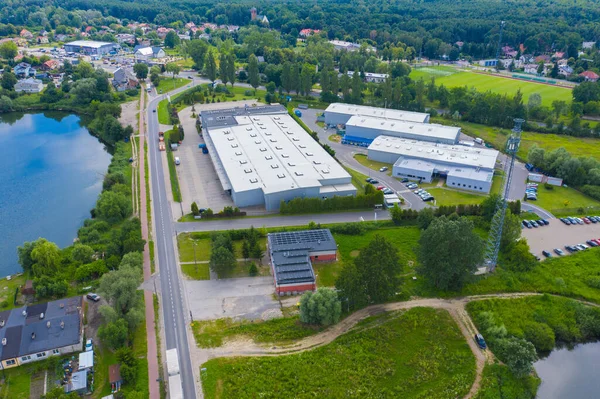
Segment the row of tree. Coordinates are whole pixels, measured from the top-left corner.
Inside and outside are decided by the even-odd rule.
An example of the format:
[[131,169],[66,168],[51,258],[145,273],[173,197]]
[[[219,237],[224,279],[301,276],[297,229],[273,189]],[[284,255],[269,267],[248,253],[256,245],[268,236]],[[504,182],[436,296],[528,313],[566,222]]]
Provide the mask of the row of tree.
[[551,151],[548,151],[534,144],[528,152],[527,158],[530,163],[541,170],[548,175],[562,178],[564,182],[574,186],[580,186],[587,185],[600,186],[600,161],[593,157],[575,157],[568,152],[565,148],[561,147]]

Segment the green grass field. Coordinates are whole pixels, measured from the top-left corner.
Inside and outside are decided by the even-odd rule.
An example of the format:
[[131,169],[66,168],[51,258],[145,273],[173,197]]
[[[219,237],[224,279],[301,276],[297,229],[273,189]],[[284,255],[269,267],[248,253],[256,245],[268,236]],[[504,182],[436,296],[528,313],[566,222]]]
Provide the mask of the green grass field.
[[407,311],[385,314],[366,319],[351,331],[327,345],[303,353],[276,357],[216,358],[205,363],[206,371],[202,373],[202,384],[206,398],[292,397],[297,398],[357,398],[361,397],[434,398],[441,399],[462,397],[469,391],[475,375],[475,360],[459,329],[446,311],[423,308],[418,308]]
[[175,162],[175,156],[171,150],[169,144],[169,135],[171,131],[166,131],[164,137],[166,148],[166,153],[168,162],[169,174],[173,199],[176,202],[182,202],[177,172]]
[[532,203],[549,211],[558,214],[571,213],[572,209],[583,208],[585,213],[585,208],[592,207],[600,207],[600,202],[583,194],[576,190],[569,187],[553,187],[550,191],[541,185],[538,190],[538,201],[532,201]]
[[184,274],[192,279],[197,280],[210,280],[210,269],[208,263],[198,263],[196,264],[182,264],[181,267]]
[[174,90],[187,84],[191,84],[191,80],[186,78],[178,78],[166,77],[162,77],[158,85],[155,90],[159,93],[166,93],[170,91]]
[[171,120],[167,109],[168,99],[164,99],[159,102],[157,109],[158,116],[158,120],[160,124],[170,125],[171,124]]
[[437,86],[442,84],[448,88],[466,86],[473,87],[482,92],[490,91],[496,93],[513,96],[520,88],[525,104],[532,93],[539,93],[542,98],[542,104],[551,108],[552,101],[561,100],[570,103],[572,100],[572,90],[568,88],[536,83],[486,74],[462,70],[458,70],[450,67],[428,67],[426,68],[418,68],[411,71],[410,77],[414,79],[423,78],[426,82],[435,76]]
[[313,263],[314,272],[316,275],[316,279],[317,287],[335,287],[335,282],[339,274],[343,267],[344,263],[340,260],[335,262]]
[[387,175],[391,175],[393,166],[392,164],[380,162],[368,159],[367,155],[363,154],[355,154],[354,159],[362,165],[371,169],[375,171],[379,171],[383,167],[388,167]]
[[[426,190],[435,197],[435,206],[456,205],[461,204],[466,205],[479,204],[489,195],[485,194],[472,193],[467,191],[458,190],[444,186],[445,187],[435,187]],[[490,193],[499,193],[502,187],[502,176],[498,174],[494,176]]]
[[[592,156],[600,159],[600,140],[592,138],[582,138],[564,135],[546,134],[525,131],[522,134],[522,139],[518,153],[518,157],[525,160],[529,149],[535,144],[548,151],[563,147],[570,153],[576,156]],[[456,121],[451,122],[446,119],[439,117],[432,118],[432,123],[451,124],[461,127],[462,132],[472,137],[480,137],[494,146],[497,150],[503,150],[510,131],[507,129],[502,129],[468,122]]]
[[343,165],[341,166],[351,175],[352,179],[352,183],[355,187],[357,190],[357,194],[364,194],[365,187],[369,184],[366,181],[367,176],[361,173]]

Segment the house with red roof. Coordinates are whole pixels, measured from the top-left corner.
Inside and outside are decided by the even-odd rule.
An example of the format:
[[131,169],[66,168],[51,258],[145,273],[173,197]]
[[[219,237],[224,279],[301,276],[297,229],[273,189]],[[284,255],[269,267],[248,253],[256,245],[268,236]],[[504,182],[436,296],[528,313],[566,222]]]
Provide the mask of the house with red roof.
[[316,34],[320,33],[320,30],[316,29],[312,29],[307,28],[300,30],[299,35],[302,37],[308,37],[314,34]]
[[32,39],[34,37],[32,33],[26,29],[22,29],[20,33],[20,37],[27,39]]
[[590,82],[597,82],[600,76],[594,72],[592,71],[585,71],[581,73],[578,75],[584,77],[585,81]]

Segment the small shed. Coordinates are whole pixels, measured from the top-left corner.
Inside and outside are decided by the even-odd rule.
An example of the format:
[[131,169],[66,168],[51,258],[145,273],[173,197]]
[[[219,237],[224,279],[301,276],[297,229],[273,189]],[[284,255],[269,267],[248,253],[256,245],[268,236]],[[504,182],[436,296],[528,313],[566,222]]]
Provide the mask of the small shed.
[[26,280],[25,284],[21,289],[21,293],[24,295],[34,295],[35,293],[35,291],[33,287],[33,281],[31,280]]
[[87,385],[87,381],[88,369],[84,370],[73,373],[68,383],[64,387],[65,393],[76,392],[81,395],[87,393],[88,389]]
[[87,351],[79,354],[79,363],[78,370],[93,369],[94,363],[94,355],[93,351]]
[[114,364],[109,366],[109,381],[111,385],[111,392],[118,392],[120,389],[122,383],[122,379],[120,373],[120,364]]

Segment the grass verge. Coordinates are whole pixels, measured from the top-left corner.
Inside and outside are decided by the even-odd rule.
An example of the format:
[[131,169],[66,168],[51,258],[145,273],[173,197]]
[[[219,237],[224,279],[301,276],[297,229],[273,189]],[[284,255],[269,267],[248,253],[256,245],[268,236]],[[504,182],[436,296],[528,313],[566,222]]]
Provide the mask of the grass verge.
[[[157,353],[159,369],[159,376],[163,375],[162,353],[161,346],[160,324],[159,309],[159,300],[157,295],[153,294],[154,325],[157,344]],[[160,378],[159,384],[160,394],[161,399],[166,399],[166,384],[164,379]]]
[[355,154],[354,159],[362,165],[371,169],[375,171],[379,171],[383,167],[387,167],[388,169],[386,173],[387,175],[391,175],[393,166],[392,164],[375,161],[368,159],[367,155],[363,154]]
[[210,280],[210,271],[208,263],[199,263],[197,264],[182,264],[181,267],[184,274],[192,279],[197,280]]
[[171,120],[169,115],[167,106],[168,102],[168,99],[164,99],[159,102],[157,109],[158,116],[158,120],[160,124],[169,125],[171,124]]
[[342,165],[342,166],[351,176],[351,181],[357,190],[357,194],[364,194],[365,188],[369,183],[366,182],[367,176],[346,166]]
[[[181,194],[178,179],[174,157],[173,153],[168,145],[167,145],[166,149],[168,164],[171,187],[173,198],[175,202],[181,202]],[[168,139],[170,131],[165,132],[165,142],[168,143],[169,141]]]
[[434,397],[440,399],[462,397],[468,392],[475,376],[475,360],[460,331],[446,311],[423,308],[417,308],[408,311],[386,314],[370,318],[362,322],[352,331],[338,338],[330,344],[303,353],[277,357],[221,358],[211,360],[203,365],[207,369],[202,375],[202,384],[206,398],[254,397],[261,395],[274,397],[284,394],[290,397],[363,397],[367,391],[370,397]]
[[174,90],[187,84],[191,83],[191,79],[181,78],[173,78],[169,77],[167,78],[163,77],[160,81],[158,86],[156,86],[157,93],[166,93],[170,91]]

